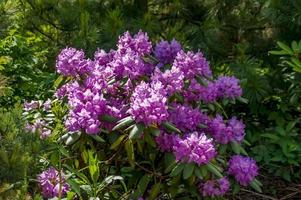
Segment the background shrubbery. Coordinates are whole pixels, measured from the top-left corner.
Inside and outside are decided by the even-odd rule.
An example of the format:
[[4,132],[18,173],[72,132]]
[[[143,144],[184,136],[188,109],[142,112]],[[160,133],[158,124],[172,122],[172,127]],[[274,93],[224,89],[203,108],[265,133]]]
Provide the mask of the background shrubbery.
[[[140,29],[146,32],[155,40],[176,38],[187,49],[203,51],[215,73],[219,74],[234,75],[242,80],[243,96],[249,100],[249,104],[239,104],[229,110],[243,118],[247,128],[247,140],[250,144],[246,146],[259,163],[263,177],[275,176],[288,182],[300,182],[301,147],[300,143],[301,81],[300,64],[301,46],[300,40],[301,24],[301,2],[297,0],[293,1],[279,0],[212,0],[196,1],[174,0],[94,1],[83,0],[71,1],[53,0],[49,1],[27,0],[5,0],[0,3],[0,83],[0,102],[1,106],[0,119],[0,138],[0,164],[0,195],[15,194],[9,190],[15,189],[27,196],[27,186],[35,185],[36,174],[42,170],[39,165],[40,143],[39,136],[29,135],[24,131],[20,105],[24,100],[45,99],[53,94],[57,76],[54,72],[55,60],[60,49],[66,46],[72,46],[84,50],[90,58],[98,47],[108,50],[115,45],[119,35],[126,30],[135,33]],[[274,195],[281,195],[273,190],[273,182],[268,184],[264,192]],[[29,187],[29,193],[35,193],[35,187]]]

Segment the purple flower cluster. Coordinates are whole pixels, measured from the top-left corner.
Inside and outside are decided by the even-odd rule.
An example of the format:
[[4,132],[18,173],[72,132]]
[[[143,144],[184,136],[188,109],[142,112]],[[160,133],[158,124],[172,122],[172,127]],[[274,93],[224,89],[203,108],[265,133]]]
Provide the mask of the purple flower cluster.
[[161,82],[156,82],[149,84],[142,82],[135,89],[132,95],[131,100],[129,112],[134,118],[138,122],[142,122],[147,125],[155,124],[159,124],[167,119],[168,115],[167,108],[167,103],[166,105],[167,100],[166,93]]
[[199,111],[199,109],[193,109],[190,105],[173,104],[171,109],[169,109],[169,121],[170,121],[177,126],[176,127],[186,132],[190,132],[195,131],[198,129],[198,125],[200,125],[200,123],[206,123],[208,117],[204,114]]
[[154,81],[158,81],[162,83],[168,95],[171,95],[176,92],[181,90],[183,88],[184,84],[184,73],[177,68],[173,67],[169,70],[164,71],[166,72],[161,72],[160,69],[156,68],[151,78],[153,82]]
[[[157,127],[161,133],[155,140],[161,152],[172,152],[177,162],[188,163],[193,163],[197,165],[206,165],[217,156],[217,149],[215,145],[227,144],[231,142],[242,142],[245,134],[245,125],[235,117],[225,120],[217,113],[213,116],[210,109],[206,109],[206,104],[225,99],[234,99],[242,95],[242,90],[237,79],[233,76],[220,76],[215,80],[208,62],[201,52],[184,51],[179,43],[175,39],[170,42],[162,40],[156,44],[154,50],[146,32],[139,31],[135,36],[127,32],[120,36],[115,50],[105,51],[99,48],[94,54],[94,59],[86,59],[83,51],[72,48],[64,48],[58,56],[56,64],[57,72],[68,77],[68,81],[55,92],[59,102],[68,102],[68,114],[64,117],[66,129],[71,133],[80,131],[89,134],[99,134],[104,129],[110,132],[118,120],[131,116],[138,123],[142,123],[146,126],[144,130],[149,130],[147,126]],[[233,156],[229,162],[229,174],[234,176],[239,183],[245,185],[252,181],[257,174],[258,169],[254,160],[240,156]],[[215,197],[225,194],[229,189],[229,182],[227,177],[215,180],[209,180],[202,184],[200,190],[203,196]],[[39,176],[43,194],[48,197],[57,195],[58,190],[57,171],[50,169]],[[41,132],[41,137],[45,137],[52,133],[47,127],[49,125],[47,120],[40,119],[26,126],[31,130]],[[51,112],[51,100],[42,104],[38,102],[25,103],[25,110],[28,114],[35,109],[42,110],[42,112]],[[68,185],[63,185],[64,195],[68,189]]]
[[138,53],[132,50],[128,49],[123,53],[118,52],[114,55],[114,59],[109,63],[109,66],[114,69],[114,73],[115,73],[117,77],[122,77],[127,76],[131,79],[134,79],[142,75],[145,75],[152,71],[152,66],[144,62]]
[[213,140],[208,138],[205,134],[199,134],[196,132],[194,132],[190,134],[183,138],[178,137],[175,142],[173,148],[173,152],[175,156],[177,161],[180,161],[186,163],[191,163],[193,162],[199,165],[206,164],[216,156],[216,152],[215,148],[213,144]]
[[37,109],[41,106],[40,105],[39,101],[32,101],[30,102],[25,102],[23,106],[24,106],[24,110],[27,111],[29,111]]
[[173,149],[173,145],[174,147],[175,142],[178,138],[178,136],[173,134],[169,134],[162,132],[161,133],[159,136],[157,136],[155,140],[159,147],[162,152],[171,152]]
[[69,116],[65,123],[69,131],[78,131],[82,129],[88,134],[98,134],[100,125],[99,117],[106,113],[106,101],[101,93],[93,91],[90,89],[84,89],[75,83],[72,91],[70,91],[68,98],[70,107],[72,108],[70,112]]
[[232,156],[228,163],[229,167],[228,173],[234,176],[237,182],[239,182],[241,185],[246,186],[251,183],[258,174],[258,167],[256,164],[255,160],[249,157],[247,157],[239,155],[234,155],[236,156]]
[[25,126],[25,130],[32,133],[36,133],[40,134],[40,139],[44,139],[51,135],[52,131],[48,128],[50,124],[46,121],[43,119],[43,115],[51,113],[51,100],[49,99],[44,102],[40,101],[36,101],[26,102],[24,104],[24,110],[25,112],[23,113],[27,118],[30,114],[31,116],[29,117],[34,119],[29,122],[27,122]]
[[207,164],[211,160],[216,156],[216,151],[212,139],[207,138],[204,133],[199,134],[198,132],[193,132],[190,134],[188,134],[182,138],[178,135],[174,134],[161,133],[156,139],[156,141],[161,151],[172,152],[175,156],[177,161],[188,163],[195,163],[199,165]]
[[220,76],[215,82],[216,86],[217,84],[218,92],[218,96],[225,98],[228,98],[233,99],[242,95],[242,90],[239,84],[239,80],[233,76],[227,77],[229,76]]
[[223,196],[227,191],[228,193],[229,187],[230,189],[230,184],[229,180],[225,177],[215,180],[209,180],[204,183],[201,184],[199,190],[205,198],[206,197],[214,197]]
[[40,134],[40,138],[43,139],[44,139],[51,135],[51,130],[47,128],[47,123],[42,119],[39,118],[37,119],[32,123],[27,123],[25,127],[25,130],[32,133],[36,133],[36,132]]
[[217,116],[208,122],[209,130],[213,138],[218,142],[224,144],[226,144],[230,142],[235,141],[240,143],[243,139],[245,135],[245,126],[242,121],[238,120],[237,119],[236,117],[232,117],[227,123],[225,123],[222,117],[223,116],[217,115]]
[[154,52],[155,57],[159,60],[160,64],[158,65],[167,64],[171,64],[179,51],[183,50],[182,49],[181,45],[174,39],[169,43],[168,41],[161,40],[156,46]]
[[117,45],[118,49],[122,54],[126,52],[129,48],[130,49],[140,55],[149,54],[151,53],[152,45],[150,41],[149,40],[147,33],[144,33],[140,30],[133,38],[129,32],[125,32],[122,36],[119,37],[119,40]]
[[199,101],[201,100],[207,103],[213,102],[218,100],[219,99],[227,99],[225,98],[233,99],[242,95],[242,90],[240,86],[239,85],[239,80],[232,76],[233,77],[224,76],[220,76],[217,80],[213,81],[206,81],[206,85],[199,84],[194,78],[191,82],[187,90],[183,92],[184,97],[189,101]]
[[173,63],[173,66],[180,69],[184,74],[185,78],[192,79],[197,75],[209,77],[213,74],[212,73],[210,69],[209,64],[201,52],[194,53],[190,51],[186,53],[183,51],[179,51]]
[[70,188],[69,184],[65,182],[65,176],[61,171],[61,176],[59,173],[55,168],[51,167],[50,168],[40,174],[37,179],[38,179],[39,184],[42,191],[42,194],[44,198],[50,198],[59,197],[59,194],[61,194],[61,197],[65,196],[69,190]]
[[146,33],[140,31],[133,36],[128,31],[118,38],[117,50],[110,50],[109,52],[99,49],[95,52],[93,61],[86,59],[83,51],[77,50],[73,48],[67,48],[62,50],[57,59],[57,72],[67,76],[73,76],[75,79],[59,88],[56,93],[57,98],[67,97],[70,110],[65,122],[67,129],[72,132],[84,130],[87,134],[98,134],[101,127],[113,127],[100,119],[104,114],[108,114],[119,119],[129,114],[138,122],[142,122],[146,125],[155,124],[159,124],[164,121],[169,120],[168,116],[171,115],[170,120],[178,126],[184,131],[196,131],[198,124],[207,121],[208,117],[196,110],[191,108],[187,105],[179,105],[172,109],[168,112],[168,98],[174,95],[183,95],[185,102],[196,101],[212,102],[223,96],[233,98],[241,93],[238,80],[233,77],[221,77],[215,81],[204,80],[209,84],[205,85],[200,85],[195,79],[195,74],[205,79],[212,76],[208,63],[201,52],[196,53],[183,51],[180,44],[174,39],[170,43],[162,40],[156,46],[153,52],[161,64],[173,64],[168,69],[156,67],[156,63],[147,62],[145,58],[149,56],[152,52],[152,45]]
[[86,73],[91,71],[93,67],[93,63],[89,60],[85,59],[85,55],[83,51],[81,49],[80,51],[75,49],[76,48],[66,48],[62,50],[58,56],[56,63],[57,71],[61,74],[65,76],[71,76],[75,77],[79,75],[82,75]]

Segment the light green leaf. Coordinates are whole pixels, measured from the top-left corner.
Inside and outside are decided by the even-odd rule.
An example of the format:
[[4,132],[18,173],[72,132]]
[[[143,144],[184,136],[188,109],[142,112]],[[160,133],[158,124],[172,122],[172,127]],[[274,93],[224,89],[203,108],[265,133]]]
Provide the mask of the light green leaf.
[[125,144],[125,148],[129,162],[132,167],[136,166],[135,165],[135,158],[133,145],[132,140],[128,139],[130,140],[127,140]]
[[262,189],[261,188],[258,184],[258,183],[253,180],[250,184],[251,187],[257,191],[257,192],[262,193]]
[[143,196],[152,177],[152,176],[147,174],[143,176],[140,180],[137,186],[137,188],[133,195],[133,199],[137,199],[142,196]]
[[197,177],[202,180],[204,177],[202,175],[201,169],[199,167],[195,167],[194,172],[194,173],[196,176]]
[[93,139],[97,141],[102,143],[106,143],[106,142],[103,138],[98,135],[90,135]]
[[176,176],[181,173],[184,167],[184,164],[180,163],[178,163],[171,172],[170,175],[170,176],[174,177],[172,176]]
[[140,123],[136,124],[135,124],[130,132],[129,137],[129,139],[138,138],[140,137],[144,129],[144,125]]
[[147,143],[151,146],[154,147],[156,147],[156,143],[153,138],[150,134],[146,133],[145,135],[144,133],[144,139],[146,142]]
[[110,149],[114,150],[115,149],[117,148],[126,136],[127,135],[122,135],[111,145]]
[[150,192],[149,200],[153,200],[156,199],[156,198],[160,192],[161,187],[161,183],[158,183],[154,185],[153,186]]
[[212,163],[208,163],[206,166],[208,170],[219,178],[222,178],[223,176],[219,170],[218,171],[218,167],[217,167],[213,164]]
[[292,55],[294,54],[292,50],[291,51],[290,47],[283,43],[279,41],[278,40],[277,45],[289,54]]
[[181,133],[181,132],[178,128],[177,129],[175,125],[169,122],[164,122],[163,125],[166,129],[172,131],[172,132]]
[[194,171],[194,166],[195,168],[194,164],[190,164],[192,163],[189,164],[185,164],[184,167],[183,174],[183,178],[186,179],[190,178]]
[[116,130],[121,129],[127,127],[134,122],[134,119],[130,116],[128,117],[127,117],[117,122],[117,125],[112,129],[113,131]]
[[81,195],[80,188],[79,184],[73,179],[72,180],[71,178],[67,180],[67,182],[71,187],[72,190],[76,192],[79,196]]

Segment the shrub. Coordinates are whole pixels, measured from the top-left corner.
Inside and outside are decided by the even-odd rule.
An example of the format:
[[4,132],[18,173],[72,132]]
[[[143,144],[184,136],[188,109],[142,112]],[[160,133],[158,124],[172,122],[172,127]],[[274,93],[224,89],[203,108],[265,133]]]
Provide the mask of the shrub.
[[[51,102],[34,101],[25,104],[25,115],[28,121],[27,128],[33,132],[38,132],[41,138],[53,142],[46,158],[45,167],[55,167],[54,174],[60,174],[60,180],[66,179],[68,185],[59,184],[60,191],[52,194],[63,195],[62,188],[71,188],[72,192],[67,193],[68,199],[75,195],[83,198],[98,197],[113,199],[122,197],[135,199],[146,197],[150,199],[161,198],[174,198],[207,196],[214,197],[224,195],[231,186],[237,188],[239,183],[244,186],[250,185],[260,193],[262,184],[254,177],[258,174],[258,168],[254,160],[250,158],[242,146],[245,134],[245,125],[236,117],[229,117],[223,108],[238,101],[244,101],[238,79],[233,76],[221,76],[214,78],[207,60],[201,52],[185,51],[175,40],[170,43],[162,41],[153,48],[147,34],[140,31],[133,37],[128,31],[118,38],[117,49],[109,51],[97,50],[93,60],[86,59],[83,51],[72,48],[64,48],[58,56],[56,64],[57,70],[60,75],[55,84],[58,88]],[[66,175],[63,179],[63,173],[56,173],[63,170]],[[45,189],[41,183],[41,190]]]

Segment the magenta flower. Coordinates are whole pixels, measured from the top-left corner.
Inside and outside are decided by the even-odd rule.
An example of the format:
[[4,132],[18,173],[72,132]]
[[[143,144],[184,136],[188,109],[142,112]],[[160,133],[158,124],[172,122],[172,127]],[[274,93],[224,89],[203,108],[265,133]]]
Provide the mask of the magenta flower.
[[65,182],[65,176],[61,171],[61,178],[59,174],[59,173],[55,168],[51,167],[50,168],[40,174],[37,179],[38,179],[39,184],[42,191],[42,194],[44,198],[48,198],[59,197],[59,193],[61,193],[61,197],[65,196],[69,190],[70,188],[69,184]]
[[222,196],[228,191],[230,187],[230,183],[226,177],[221,178],[216,180],[209,180],[204,183],[201,184],[199,190],[205,198],[206,197],[215,197]]
[[39,101],[34,101],[28,102],[26,101],[23,106],[24,106],[24,110],[27,111],[29,111],[37,109],[41,106],[40,105]]
[[209,131],[214,139],[218,142],[222,144],[226,144],[230,142],[235,141],[240,143],[243,139],[245,135],[245,126],[242,121],[237,120],[236,117],[233,117],[226,123],[223,119],[221,115],[217,115],[217,116],[210,121],[209,121],[208,125],[209,127]]
[[171,64],[179,51],[183,48],[181,46],[174,38],[170,43],[167,41],[162,40],[159,42],[157,44],[155,48],[154,53],[155,56],[159,61],[162,65],[167,64]]
[[56,63],[57,72],[65,76],[71,76],[75,77],[89,72],[93,69],[93,62],[85,59],[85,55],[83,51],[81,50],[77,50],[73,48],[64,48],[60,53],[57,58]]
[[119,37],[119,40],[117,45],[119,52],[124,53],[129,49],[135,52],[140,55],[148,54],[151,52],[152,46],[151,42],[149,40],[147,33],[145,33],[140,30],[133,38],[130,33],[128,31],[123,34],[123,35]]
[[142,81],[135,89],[132,95],[131,100],[129,112],[134,118],[138,122],[142,122],[147,125],[154,124],[159,124],[167,119],[168,115],[167,108],[167,104],[166,92],[161,82],[153,82],[152,84],[148,84]]
[[200,125],[200,123],[204,123],[206,120],[206,115],[205,115],[198,110],[200,109],[194,109],[188,105],[174,104],[173,104],[171,109],[169,109],[169,121],[176,125],[176,127],[185,132],[189,132],[198,130],[198,125]]
[[216,156],[216,151],[212,141],[212,139],[208,139],[205,134],[199,134],[196,132],[194,132],[189,135],[183,138],[177,138],[173,147],[173,152],[176,158],[176,160],[181,162],[188,163],[196,163],[199,165],[206,164]]
[[138,77],[138,76],[145,75],[151,71],[153,67],[152,65],[144,63],[142,59],[139,54],[138,54],[134,51],[128,48],[125,52],[121,53],[116,53],[114,56],[114,60],[108,64],[110,67],[114,69],[114,72],[117,77],[120,78],[127,76],[131,79],[134,79]]
[[194,53],[189,51],[190,52],[185,53],[184,51],[179,51],[173,63],[173,66],[180,69],[184,74],[185,78],[192,79],[197,75],[211,77],[212,73],[210,69],[209,64],[201,52]]
[[173,67],[169,70],[164,71],[166,72],[162,72],[157,68],[156,68],[151,78],[153,82],[154,81],[159,81],[163,84],[166,91],[168,95],[171,95],[176,92],[181,90],[183,88],[184,84],[184,73],[177,68]]
[[106,53],[103,49],[99,49],[95,52],[94,57],[94,61],[99,65],[104,66],[113,60],[114,54],[117,52],[113,51],[113,50],[108,53]]
[[239,80],[233,76],[227,77],[229,76],[220,76],[215,82],[215,83],[219,89],[219,97],[228,98],[233,99],[242,95],[242,90],[239,84]]
[[232,156],[228,163],[229,167],[228,172],[229,174],[234,176],[237,182],[239,182],[241,185],[246,186],[251,183],[258,174],[258,167],[254,159],[253,159],[249,157],[238,155],[234,155],[236,156]]
[[178,138],[177,138],[178,136],[174,134],[166,134],[168,133],[161,132],[160,135],[155,138],[157,144],[162,152],[171,152],[173,149],[173,147],[175,143]]

